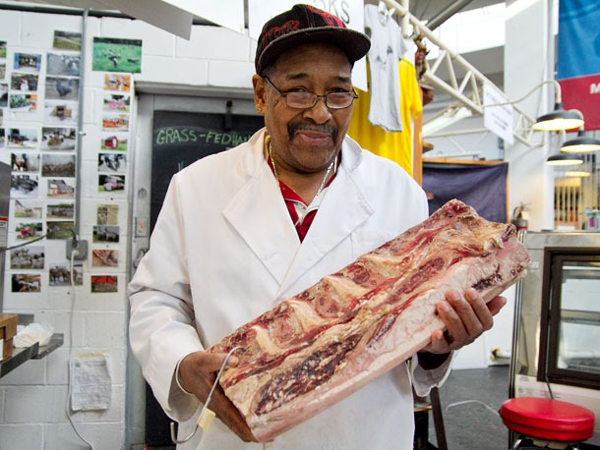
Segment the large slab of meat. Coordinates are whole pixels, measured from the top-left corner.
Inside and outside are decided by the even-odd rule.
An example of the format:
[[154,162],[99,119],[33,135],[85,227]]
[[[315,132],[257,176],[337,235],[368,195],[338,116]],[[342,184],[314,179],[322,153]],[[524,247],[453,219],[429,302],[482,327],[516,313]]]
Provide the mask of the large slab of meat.
[[227,352],[236,345],[244,346],[245,352],[238,351],[239,365],[224,372],[220,384],[227,396],[239,410],[258,441],[267,441],[332,405],[405,360],[427,345],[434,330],[443,328],[443,324],[435,313],[435,305],[450,287],[462,292],[469,287],[476,288],[488,302],[523,276],[529,259],[526,248],[517,240],[515,226],[485,221],[471,208],[454,199],[446,204],[425,221],[378,248],[362,256],[345,268],[322,279],[316,284],[241,327],[208,350],[215,352]]

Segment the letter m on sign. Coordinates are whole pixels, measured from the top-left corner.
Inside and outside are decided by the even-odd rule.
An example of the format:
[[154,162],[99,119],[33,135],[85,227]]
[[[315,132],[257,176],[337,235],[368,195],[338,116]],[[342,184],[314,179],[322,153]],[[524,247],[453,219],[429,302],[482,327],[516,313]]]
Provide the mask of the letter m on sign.
[[559,24],[557,70],[557,78],[562,88],[562,101],[565,109],[577,109],[584,114],[586,130],[600,130],[600,107],[598,109],[600,89],[600,52],[598,46],[598,25],[600,21],[600,2],[584,0],[559,0]]

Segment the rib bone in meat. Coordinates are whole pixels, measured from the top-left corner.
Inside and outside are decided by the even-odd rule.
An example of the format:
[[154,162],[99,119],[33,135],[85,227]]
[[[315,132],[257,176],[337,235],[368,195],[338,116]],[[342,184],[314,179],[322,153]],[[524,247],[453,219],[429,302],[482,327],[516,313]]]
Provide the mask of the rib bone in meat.
[[524,276],[529,259],[526,249],[518,240],[513,225],[485,221],[470,207],[453,199],[420,224],[358,259],[340,271],[327,276],[314,285],[239,328],[208,350],[214,352],[227,352],[238,344],[246,349],[238,354],[240,364],[225,371],[220,381],[221,387],[246,420],[255,437],[260,441],[267,441],[345,397],[413,355],[429,343],[432,331],[444,328],[435,311],[435,304],[443,299],[446,289],[454,288],[462,292],[469,287],[476,288],[487,302]]

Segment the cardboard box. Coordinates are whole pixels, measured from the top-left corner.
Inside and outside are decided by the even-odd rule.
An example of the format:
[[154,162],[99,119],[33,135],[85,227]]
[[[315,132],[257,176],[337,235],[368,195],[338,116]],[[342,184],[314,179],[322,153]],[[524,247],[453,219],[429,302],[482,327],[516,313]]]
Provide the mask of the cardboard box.
[[0,314],[0,342],[2,342],[1,355],[1,359],[5,359],[12,356],[13,346],[13,338],[16,334],[17,328],[17,315],[13,314]]

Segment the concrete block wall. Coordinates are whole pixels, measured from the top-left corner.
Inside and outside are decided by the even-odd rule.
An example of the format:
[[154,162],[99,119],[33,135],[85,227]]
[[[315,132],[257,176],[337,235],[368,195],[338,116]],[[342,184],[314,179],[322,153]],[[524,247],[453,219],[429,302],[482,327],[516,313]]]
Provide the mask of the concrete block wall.
[[[126,293],[128,275],[130,183],[131,165],[126,176],[126,192],[120,194],[98,193],[97,161],[100,145],[104,72],[91,72],[92,40],[94,36],[143,39],[142,73],[134,75],[135,85],[159,83],[163,86],[208,87],[250,91],[256,42],[243,35],[219,27],[195,26],[189,42],[140,21],[114,18],[88,18],[86,28],[88,38],[85,69],[83,143],[82,147],[80,237],[88,241],[90,248],[111,248],[119,251],[119,267],[102,270],[91,265],[91,251],[84,263],[84,284],[75,289],[76,297],[72,312],[73,292],[70,287],[49,287],[48,266],[54,262],[66,262],[65,241],[45,240],[46,265],[44,271],[26,270],[41,273],[41,293],[12,293],[10,279],[17,270],[10,270],[10,258],[7,254],[4,293],[4,312],[33,314],[36,322],[52,324],[54,331],[65,334],[65,345],[41,360],[29,361],[0,380],[0,449],[20,450],[55,449],[76,449],[84,447],[69,424],[66,409],[69,388],[68,362],[70,357],[82,353],[95,352],[108,355],[112,389],[110,409],[76,413],[71,417],[79,433],[97,449],[111,450],[125,448],[126,443],[135,444],[139,436],[126,436],[127,340],[126,332],[128,304]],[[10,79],[12,60],[15,51],[41,53],[43,57],[38,89],[39,107],[37,114],[20,114],[5,109],[3,127],[43,127],[44,123],[43,112],[44,84],[47,52],[52,50],[53,30],[81,32],[81,17],[5,10],[0,9],[0,41],[6,41],[8,49],[6,81]],[[92,242],[92,228],[96,223],[97,204],[113,204],[119,207],[120,240],[118,244],[100,245]],[[94,274],[116,275],[118,279],[118,293],[92,295],[90,278]],[[12,222],[9,226],[9,245],[17,243]],[[10,150],[0,147],[0,157],[5,162],[10,156]],[[133,133],[130,133],[128,156],[132,154]],[[135,108],[131,107],[131,125],[135,127]],[[45,202],[45,191],[41,189],[39,201]],[[11,222],[15,207],[11,201]]]

